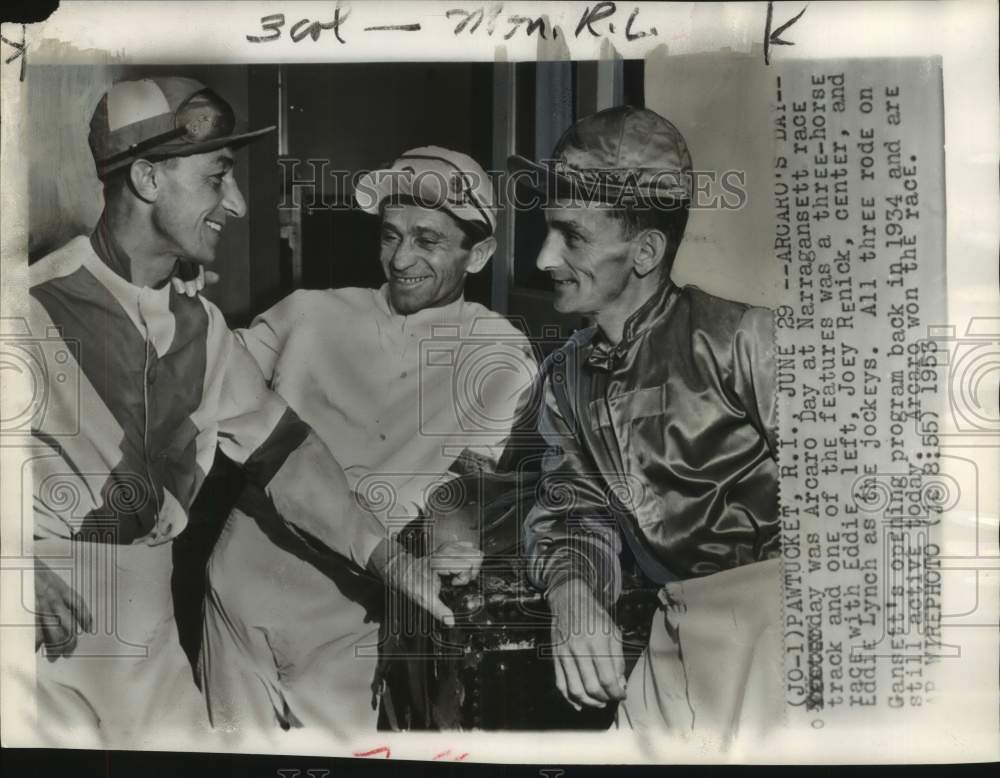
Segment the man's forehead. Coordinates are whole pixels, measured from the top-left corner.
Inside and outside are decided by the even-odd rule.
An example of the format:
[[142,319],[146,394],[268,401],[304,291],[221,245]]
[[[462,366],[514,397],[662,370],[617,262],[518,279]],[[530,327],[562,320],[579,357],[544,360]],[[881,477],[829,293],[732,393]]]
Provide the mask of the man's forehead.
[[231,168],[235,163],[235,156],[233,151],[229,147],[224,147],[208,153],[204,155],[208,164],[217,163],[221,163]]
[[427,208],[413,203],[397,203],[387,202],[383,208],[382,215],[384,222],[400,227],[405,226],[411,229],[425,228],[447,233],[460,231],[454,221],[447,213],[440,209]]
[[557,221],[561,222],[592,223],[600,219],[610,211],[609,206],[599,203],[586,202],[574,199],[558,200],[544,209],[546,220],[550,222]]

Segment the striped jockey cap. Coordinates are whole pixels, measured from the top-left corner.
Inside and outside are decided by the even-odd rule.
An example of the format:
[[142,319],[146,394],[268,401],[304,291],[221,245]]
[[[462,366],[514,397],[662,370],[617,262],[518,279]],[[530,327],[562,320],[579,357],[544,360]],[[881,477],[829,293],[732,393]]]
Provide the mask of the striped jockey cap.
[[273,130],[275,126],[249,131],[240,125],[229,103],[198,80],[180,77],[152,77],[116,83],[103,95],[92,116],[88,140],[101,178],[141,158],[150,160],[204,153],[223,147],[238,147]]

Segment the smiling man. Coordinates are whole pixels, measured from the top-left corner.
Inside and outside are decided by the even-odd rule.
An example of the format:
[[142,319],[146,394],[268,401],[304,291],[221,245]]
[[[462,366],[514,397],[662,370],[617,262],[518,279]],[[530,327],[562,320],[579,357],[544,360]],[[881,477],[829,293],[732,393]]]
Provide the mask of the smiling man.
[[[530,578],[545,594],[552,610],[556,684],[573,706],[603,706],[618,701],[617,726],[697,736],[716,745],[778,723],[782,713],[779,553],[772,314],[768,310],[733,302],[671,283],[670,272],[686,226],[692,193],[690,153],[676,127],[652,111],[621,106],[581,119],[561,137],[549,166],[513,156],[511,166],[545,179],[547,234],[536,264],[553,278],[556,310],[590,317],[594,325],[579,332],[543,366],[546,396],[539,427],[549,446],[543,466],[542,496],[525,521]],[[661,586],[662,612],[654,617],[649,644],[626,685],[620,635],[608,615],[622,587],[619,552],[627,545],[647,577]]]
[[244,216],[247,208],[233,175],[234,149],[275,128],[239,132],[230,105],[199,82],[183,78],[154,78],[116,83],[101,99],[92,117],[89,139],[98,174],[105,186],[105,209],[92,235],[78,237],[30,267],[31,327],[43,346],[49,344],[43,408],[33,432],[39,453],[33,462],[36,643],[49,661],[37,661],[35,689],[26,693],[37,702],[40,734],[54,745],[127,748],[182,743],[206,731],[205,710],[175,630],[171,592],[171,541],[185,529],[191,505],[219,448],[245,468],[260,503],[320,547],[408,593],[438,617],[451,615],[433,594],[438,572],[471,575],[476,561],[467,555],[460,571],[437,560],[412,558],[352,499],[342,470],[315,433],[265,383],[256,364],[225,323],[221,312],[207,300],[178,293],[170,283],[181,261],[211,266],[226,221]]
[[[349,484],[393,534],[417,516],[435,512],[434,492],[468,469],[492,468],[510,431],[519,400],[538,372],[525,337],[501,316],[463,298],[466,277],[483,269],[496,249],[494,191],[483,169],[467,155],[435,146],[406,151],[390,168],[371,172],[360,180],[355,194],[359,207],[381,219],[379,256],[387,281],[380,289],[350,288],[294,292],[239,334],[273,388],[314,428],[342,464]],[[230,517],[210,559],[202,667],[213,724],[231,729],[307,726],[332,736],[374,732],[376,726],[377,658],[384,599],[382,586],[338,559],[323,556],[275,523],[266,507],[244,498]]]

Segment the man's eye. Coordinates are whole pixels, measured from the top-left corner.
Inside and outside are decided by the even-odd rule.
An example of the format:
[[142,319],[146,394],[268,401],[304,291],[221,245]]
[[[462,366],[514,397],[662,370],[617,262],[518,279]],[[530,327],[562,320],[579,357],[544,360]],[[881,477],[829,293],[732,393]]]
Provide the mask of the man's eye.
[[221,174],[217,174],[209,177],[213,187],[218,188],[222,185],[224,177],[225,176]]
[[432,249],[437,245],[437,241],[427,238],[419,238],[416,242],[419,247],[423,249]]
[[392,233],[388,232],[383,232],[381,235],[381,242],[386,243],[391,242],[396,240],[396,236]]
[[564,241],[567,247],[574,248],[578,246],[580,242],[580,236],[574,233],[564,233]]

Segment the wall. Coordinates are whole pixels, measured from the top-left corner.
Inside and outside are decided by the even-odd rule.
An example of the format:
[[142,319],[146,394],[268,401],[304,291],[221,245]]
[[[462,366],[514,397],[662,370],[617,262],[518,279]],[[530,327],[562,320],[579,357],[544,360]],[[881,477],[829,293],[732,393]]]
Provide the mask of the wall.
[[286,66],[289,155],[300,159],[319,158],[330,160],[330,168],[352,171],[372,168],[393,160],[403,151],[420,145],[436,145],[466,152],[486,166],[490,155],[491,117],[481,111],[473,93],[483,74],[492,75],[490,63],[348,63],[340,64]]
[[749,200],[741,210],[692,210],[685,237],[675,264],[673,276],[678,283],[694,284],[714,294],[749,303],[775,305],[780,298],[781,269],[773,257],[772,236],[773,213],[770,198],[771,172],[774,160],[769,137],[758,129],[769,126],[769,101],[772,73],[758,65],[758,58],[734,53],[728,57],[716,54],[652,57],[646,60],[645,105],[671,121],[686,138],[696,171],[745,170]]
[[31,96],[27,118],[29,125],[29,255],[33,260],[59,247],[78,234],[90,232],[97,221],[103,207],[102,187],[97,177],[87,138],[90,118],[100,97],[125,70],[120,66],[32,66],[27,67],[27,81]]

